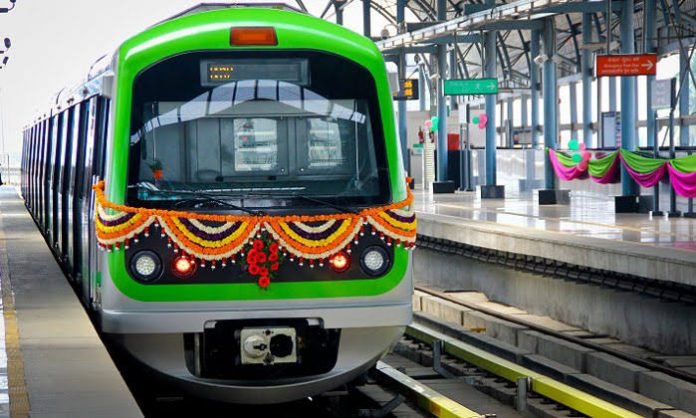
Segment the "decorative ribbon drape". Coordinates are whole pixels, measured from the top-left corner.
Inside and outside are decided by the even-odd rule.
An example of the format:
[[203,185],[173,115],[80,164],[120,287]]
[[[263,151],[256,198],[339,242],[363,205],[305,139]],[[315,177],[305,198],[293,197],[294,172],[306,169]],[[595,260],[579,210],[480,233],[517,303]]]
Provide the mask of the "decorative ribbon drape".
[[618,178],[618,164],[617,153],[615,152],[594,160],[589,160],[586,167],[581,163],[574,162],[571,157],[559,152],[549,149],[549,157],[554,168],[558,176],[563,180],[567,181],[579,178],[586,178],[588,175],[595,182],[603,184],[616,182]]
[[662,179],[665,173],[667,160],[649,158],[626,150],[621,149],[620,154],[621,158],[628,173],[637,183],[643,187],[653,187]]
[[116,250],[126,246],[140,234],[149,235],[151,228],[161,227],[159,232],[175,248],[199,259],[214,262],[232,259],[262,233],[270,235],[289,256],[310,261],[315,260],[322,261],[342,250],[347,249],[368,229],[377,234],[389,244],[402,245],[407,248],[414,247],[416,236],[416,217],[411,205],[413,197],[408,187],[408,197],[403,201],[388,205],[365,209],[357,213],[345,213],[311,216],[285,216],[219,215],[145,208],[138,208],[115,204],[108,201],[104,193],[104,181],[95,185],[97,208],[95,220],[98,240],[103,249]]
[[696,197],[696,155],[691,155],[670,160],[668,159],[652,158],[622,149],[597,159],[588,161],[587,165],[573,161],[571,157],[548,148],[549,158],[556,173],[562,180],[568,181],[589,176],[592,180],[598,183],[610,183],[616,181],[619,177],[619,160],[623,165],[627,172],[640,186],[648,188],[654,186],[667,175],[676,193],[683,197],[692,198]]

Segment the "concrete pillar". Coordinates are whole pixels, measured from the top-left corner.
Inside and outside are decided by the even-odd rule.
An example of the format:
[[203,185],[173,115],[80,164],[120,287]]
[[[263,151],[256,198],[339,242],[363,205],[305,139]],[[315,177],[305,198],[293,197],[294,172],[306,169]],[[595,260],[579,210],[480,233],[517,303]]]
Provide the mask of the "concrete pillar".
[[363,30],[364,36],[371,38],[371,18],[370,14],[371,8],[371,0],[363,0]]
[[[635,149],[636,123],[636,100],[635,77],[622,76],[621,79],[621,135],[622,139],[621,148],[632,151]],[[622,15],[620,26],[621,33],[621,52],[625,54],[630,54],[635,53],[634,14],[634,0],[624,0]],[[638,186],[628,174],[622,164],[622,192],[623,196],[632,196],[640,193]]]
[[531,34],[530,49],[530,53],[532,58],[530,79],[531,87],[531,118],[530,125],[532,129],[531,140],[533,148],[537,148],[539,141],[538,126],[539,128],[539,65],[532,59],[540,55],[540,32],[537,30],[533,30]]
[[[593,132],[591,128],[592,118],[592,96],[591,92],[592,84],[592,76],[591,72],[592,62],[592,58],[591,51],[587,49],[583,49],[581,58],[582,80],[582,91],[583,103],[582,114],[583,136],[583,142],[589,149],[593,143]],[[592,42],[591,14],[585,13],[582,19],[582,30],[583,44],[586,45]]]
[[[406,170],[410,172],[408,153],[408,141],[407,118],[407,108],[405,100],[398,100],[398,128],[404,166]],[[397,26],[404,22],[405,16],[405,12],[406,0],[397,0]],[[406,53],[401,53],[399,57],[399,79],[405,79],[406,75]]]
[[[556,63],[552,59],[556,51],[556,36],[553,18],[545,19],[544,32],[544,52],[548,59],[543,65],[543,84],[544,132],[544,144],[546,148],[555,148],[558,132],[557,97],[558,97],[557,84]],[[556,189],[555,174],[552,166],[547,154],[545,158],[545,188],[548,190]]]

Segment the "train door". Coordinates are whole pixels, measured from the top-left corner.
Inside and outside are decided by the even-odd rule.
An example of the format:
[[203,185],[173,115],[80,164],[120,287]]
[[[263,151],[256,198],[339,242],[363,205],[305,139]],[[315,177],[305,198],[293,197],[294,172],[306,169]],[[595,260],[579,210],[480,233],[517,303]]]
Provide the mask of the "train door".
[[28,151],[27,178],[27,194],[25,198],[27,202],[30,213],[33,215],[33,191],[32,182],[34,178],[33,173],[33,157],[34,147],[36,132],[36,125],[31,127],[30,133]]
[[61,143],[60,139],[62,130],[62,114],[53,115],[53,124],[51,148],[50,167],[50,171],[48,181],[49,196],[48,197],[49,209],[47,238],[49,245],[53,248],[57,240],[57,207],[56,203],[57,199],[57,162],[60,151]]
[[75,221],[74,213],[75,209],[75,185],[78,160],[84,140],[83,128],[83,124],[86,102],[82,102],[74,106],[73,119],[69,136],[70,151],[67,159],[66,172],[66,185],[64,198],[65,210],[65,219],[64,223],[65,227],[65,245],[63,249],[63,253],[66,258],[68,270],[74,280],[76,268],[74,237]]
[[42,188],[43,180],[43,162],[45,159],[45,154],[46,132],[47,120],[43,120],[41,126],[41,132],[39,150],[36,167],[37,175],[36,185],[37,195],[37,221],[40,229],[43,229],[43,223],[44,219],[43,214],[43,186]]
[[91,170],[85,169],[84,195],[86,204],[83,208],[82,219],[89,226],[84,230],[83,243],[84,253],[88,259],[88,269],[89,273],[85,273],[85,278],[89,277],[89,280],[82,280],[82,293],[86,306],[91,307],[91,302],[98,299],[97,293],[98,261],[99,252],[97,248],[95,225],[93,221],[95,214],[95,194],[92,189],[93,185],[104,178],[105,172],[106,141],[108,129],[108,118],[110,106],[110,101],[100,96],[96,102],[92,153],[86,153],[86,159],[91,158]]
[[69,219],[70,233],[70,254],[72,269],[72,275],[78,282],[82,276],[82,247],[81,232],[83,228],[81,215],[83,203],[83,185],[84,173],[86,168],[85,157],[88,133],[89,126],[91,122],[91,114],[92,100],[79,103],[79,122],[75,126],[75,131],[77,131],[77,147],[73,153],[73,164],[71,164],[70,195],[70,199],[72,206]]
[[50,220],[51,206],[51,200],[50,196],[51,190],[50,184],[52,172],[51,169],[51,161],[55,138],[55,122],[54,117],[49,117],[47,121],[47,131],[45,153],[42,170],[43,170],[41,187],[43,188],[43,221],[42,232],[49,238],[49,233],[51,226]]
[[60,256],[62,251],[63,235],[62,218],[63,210],[62,197],[63,193],[64,163],[67,151],[66,151],[68,139],[68,128],[72,113],[72,109],[61,112],[61,118],[60,141],[59,150],[56,155],[55,168],[55,181],[54,185],[55,189],[54,198],[54,220],[55,224],[54,231],[55,235],[54,248]]
[[65,154],[63,160],[61,192],[61,210],[60,214],[61,236],[60,253],[63,260],[67,263],[66,267],[70,270],[70,258],[71,244],[70,239],[72,234],[70,227],[71,223],[70,218],[72,211],[72,203],[70,197],[70,178],[73,171],[72,168],[75,162],[72,157],[74,153],[76,145],[79,120],[79,106],[74,106],[69,109],[68,120],[65,139]]

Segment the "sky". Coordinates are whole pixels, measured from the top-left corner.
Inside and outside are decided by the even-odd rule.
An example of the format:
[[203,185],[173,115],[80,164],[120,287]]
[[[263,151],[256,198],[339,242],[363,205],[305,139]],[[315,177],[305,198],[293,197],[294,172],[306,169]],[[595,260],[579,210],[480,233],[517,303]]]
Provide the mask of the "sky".
[[[91,64],[99,57],[115,49],[122,41],[155,23],[207,0],[17,0],[15,9],[6,14],[0,14],[0,46],[3,38],[10,37],[13,46],[5,53],[10,58],[6,66],[0,70],[0,147],[0,154],[10,154],[12,161],[17,161],[21,152],[22,129],[48,108],[51,99],[63,86],[76,84],[83,81]],[[344,14],[345,26],[360,32],[362,21],[359,2],[353,2]],[[311,14],[319,15],[326,4],[326,0],[304,0]],[[373,27],[379,27],[379,17],[373,13]],[[0,7],[9,6],[9,0],[0,0]],[[286,0],[284,3],[297,7],[294,0]],[[256,3],[260,0],[243,0],[247,3]]]

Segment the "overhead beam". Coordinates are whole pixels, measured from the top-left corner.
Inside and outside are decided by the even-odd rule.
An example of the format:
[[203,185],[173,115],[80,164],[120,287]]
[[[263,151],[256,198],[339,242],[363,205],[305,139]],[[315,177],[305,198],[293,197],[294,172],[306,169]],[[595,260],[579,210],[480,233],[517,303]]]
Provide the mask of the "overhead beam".
[[505,20],[501,21],[490,22],[479,25],[478,29],[486,31],[495,30],[495,31],[518,30],[539,30],[543,28],[543,22],[540,20]]

